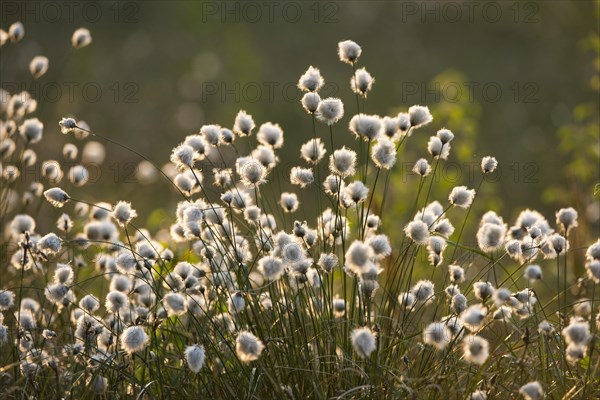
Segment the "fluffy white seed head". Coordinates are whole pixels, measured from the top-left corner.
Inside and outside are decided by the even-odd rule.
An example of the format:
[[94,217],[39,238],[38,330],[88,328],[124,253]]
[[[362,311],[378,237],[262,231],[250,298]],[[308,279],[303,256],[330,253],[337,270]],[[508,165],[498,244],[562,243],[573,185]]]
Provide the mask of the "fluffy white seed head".
[[235,119],[233,128],[233,132],[241,136],[249,136],[252,132],[256,125],[255,124],[253,119],[251,115],[247,114],[245,110],[240,110],[237,115]]
[[414,105],[409,108],[408,113],[410,128],[416,129],[426,125],[430,123],[434,119],[429,110],[427,106]]
[[310,114],[314,114],[316,111],[321,101],[321,97],[315,92],[307,92],[309,93],[305,93],[301,100],[301,103],[305,111]]
[[563,208],[556,212],[556,221],[557,225],[561,226],[564,231],[568,233],[572,228],[578,227],[578,220],[577,222],[578,214],[574,208],[570,207],[568,208]]
[[484,174],[493,173],[497,167],[498,164],[497,159],[491,156],[485,156],[484,158],[483,156],[481,163],[481,167],[482,171]]
[[297,167],[292,167],[290,174],[290,182],[295,185],[297,185],[303,188],[313,183],[314,182],[314,178],[312,169]]
[[129,306],[129,301],[127,295],[119,291],[112,291],[107,294],[105,306],[108,312],[115,314],[121,314],[126,313]]
[[562,330],[562,334],[567,344],[575,344],[580,345],[587,344],[591,337],[589,323],[586,321],[572,320],[570,324]]
[[24,139],[29,143],[33,144],[38,143],[42,139],[44,126],[42,122],[37,118],[33,118],[27,119],[18,127],[19,132]]
[[460,320],[464,327],[468,329],[473,332],[477,331],[481,328],[487,312],[485,308],[479,304],[475,304],[467,308],[460,316]]
[[440,140],[443,144],[447,144],[451,142],[454,137],[454,134],[449,130],[445,128],[438,130],[439,131],[435,134]]
[[119,201],[114,207],[111,215],[121,226],[125,226],[130,223],[133,218],[137,217],[137,212],[132,208],[130,203],[125,201]]
[[301,153],[302,158],[311,164],[316,164],[325,156],[326,152],[325,147],[320,138],[316,138],[310,140],[302,145],[300,153]]
[[62,243],[60,238],[54,233],[49,233],[41,238],[38,243],[40,250],[47,254],[55,254],[59,253],[62,247]]
[[148,345],[149,337],[141,326],[131,326],[124,330],[121,336],[120,342],[122,347],[124,351],[131,355],[136,352],[142,351]]
[[310,66],[307,70],[299,79],[298,85],[297,85],[300,90],[308,92],[315,92],[319,90],[324,84],[324,80],[318,68]]
[[422,158],[415,162],[414,166],[412,170],[415,173],[422,176],[428,176],[431,171],[431,167],[429,163],[426,159]]
[[296,193],[284,192],[281,195],[280,200],[280,204],[284,211],[287,213],[295,212],[298,208],[299,206],[299,202]]
[[49,61],[47,57],[43,56],[35,56],[31,61],[29,65],[29,70],[34,79],[38,79],[46,73],[48,69]]
[[71,39],[71,43],[74,48],[79,49],[88,46],[92,41],[91,33],[88,29],[84,28],[78,28],[73,34]]
[[95,311],[99,309],[100,303],[98,299],[94,296],[90,294],[85,296],[79,301],[79,307],[87,312],[91,314],[95,312]]
[[23,24],[20,22],[15,22],[9,26],[8,33],[8,37],[10,38],[11,42],[15,43],[19,41],[23,38],[25,34],[25,30]]
[[456,207],[464,208],[468,208],[472,204],[475,194],[475,189],[469,189],[465,186],[458,186],[453,188],[449,196],[449,200],[452,205]]
[[258,269],[267,281],[275,281],[281,278],[284,272],[284,268],[282,260],[276,257],[272,256],[266,256],[261,258],[258,262]]
[[367,327],[355,328],[351,333],[351,341],[354,351],[362,358],[368,358],[375,349],[376,347],[376,343],[375,334]]
[[355,206],[365,201],[367,197],[369,190],[362,181],[357,180],[347,185],[343,188],[342,193],[343,204],[347,207],[351,206]]
[[0,311],[5,311],[9,309],[14,305],[14,301],[15,295],[12,291],[6,290],[0,290]]
[[478,281],[480,282],[474,282],[473,287],[474,293],[476,297],[480,300],[485,301],[489,298],[493,296],[495,289],[493,285],[489,282]]
[[452,265],[452,264],[448,266],[449,271],[450,281],[454,283],[460,283],[464,282],[465,278],[465,273],[463,268],[458,265]]
[[378,168],[389,169],[393,167],[396,162],[396,148],[394,143],[390,140],[381,137],[373,147],[371,156],[373,161]]
[[354,175],[355,171],[356,161],[356,152],[345,147],[334,151],[332,155],[330,156],[329,169],[332,174],[338,175],[343,178],[348,177]]
[[527,400],[539,400],[543,398],[544,394],[543,388],[539,382],[535,381],[528,383],[524,385],[519,389],[519,393]]
[[71,198],[65,191],[59,188],[52,188],[44,191],[44,196],[48,202],[58,209],[65,205]]
[[542,278],[542,270],[540,266],[536,264],[531,264],[526,267],[524,271],[524,277],[527,279],[531,281],[535,281],[543,279]]
[[170,158],[171,162],[180,170],[185,170],[193,167],[196,160],[199,159],[199,155],[197,151],[192,147],[186,144],[181,144],[173,149]]
[[283,131],[279,125],[268,122],[261,125],[258,131],[257,136],[257,140],[265,146],[269,146],[275,149],[282,147],[284,142]]
[[347,268],[355,274],[359,275],[368,268],[374,255],[373,249],[369,245],[358,240],[354,240],[348,248],[345,256],[346,260],[346,264]]
[[13,219],[10,225],[10,229],[12,236],[16,238],[25,233],[33,234],[35,230],[36,224],[35,220],[30,216],[26,214],[17,214]]
[[342,41],[338,43],[338,55],[341,61],[353,65],[356,63],[362,52],[361,48],[356,42],[349,40],[345,40],[347,41]]
[[191,346],[187,346],[184,352],[185,357],[187,364],[191,371],[195,373],[199,373],[203,366],[205,361],[205,351],[203,346],[199,345],[193,345]]
[[479,336],[471,335],[467,335],[463,340],[463,353],[465,361],[475,364],[480,365],[484,364],[487,359],[489,355],[489,344],[487,340]]
[[252,333],[248,331],[240,331],[236,339],[236,352],[238,357],[241,361],[246,363],[257,360],[260,356],[265,347],[262,341],[258,338]]
[[423,342],[434,347],[438,350],[442,350],[450,343],[452,339],[452,335],[449,329],[446,324],[438,322],[434,322],[429,325],[424,329],[423,334]]
[[427,304],[431,303],[434,299],[434,285],[432,281],[426,280],[420,280],[412,287],[410,292],[414,295],[415,300],[420,303],[424,303]]
[[343,117],[344,113],[344,106],[341,100],[337,98],[330,98],[332,97],[321,100],[319,104],[316,111],[316,115],[319,121],[323,122],[329,125],[332,125],[337,122]]
[[429,232],[428,225],[424,221],[420,220],[414,220],[408,223],[404,229],[405,234],[412,240],[416,243],[422,245],[427,245],[429,238]]
[[368,93],[372,88],[373,84],[375,83],[375,79],[371,75],[365,68],[361,68],[356,70],[354,76],[350,79],[351,87],[352,91],[366,98]]
[[187,310],[186,303],[184,296],[178,293],[171,292],[165,295],[163,299],[163,305],[169,316],[179,316],[185,314]]
[[74,132],[77,127],[77,123],[75,119],[63,117],[59,122],[59,125],[63,134],[67,134],[69,133]]
[[376,115],[357,114],[352,117],[349,123],[349,130],[355,135],[357,139],[361,139],[365,141],[372,141],[377,139],[382,133],[383,124],[380,117]]

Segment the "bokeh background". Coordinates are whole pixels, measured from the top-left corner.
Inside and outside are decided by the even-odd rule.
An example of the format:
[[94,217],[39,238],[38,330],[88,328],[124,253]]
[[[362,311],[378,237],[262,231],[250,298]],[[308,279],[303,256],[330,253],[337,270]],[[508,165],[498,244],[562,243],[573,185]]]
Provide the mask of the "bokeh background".
[[[1,47],[1,86],[11,92],[28,89],[40,103],[39,118],[46,124],[44,145],[39,150],[41,159],[59,159],[64,139],[56,122],[67,114],[86,121],[94,131],[133,148],[162,166],[168,161],[171,148],[205,124],[214,123],[230,127],[238,110],[246,109],[258,123],[273,121],[282,125],[287,143],[279,158],[299,163],[299,146],[311,137],[311,122],[298,103],[301,96],[294,84],[309,65],[319,67],[327,83],[321,96],[339,96],[346,104],[346,117],[335,127],[339,145],[353,140],[347,130],[347,122],[356,111],[349,85],[351,68],[337,59],[337,41],[351,38],[364,48],[360,62],[377,80],[364,106],[367,113],[392,116],[416,103],[431,107],[435,121],[412,137],[401,154],[390,188],[391,220],[403,227],[416,185],[409,171],[415,160],[425,155],[427,138],[445,125],[457,135],[449,162],[434,190],[434,198],[445,199],[453,185],[476,186],[479,179],[477,164],[483,155],[495,155],[500,162],[499,172],[483,187],[477,217],[488,207],[493,207],[511,224],[522,207],[537,208],[553,222],[556,209],[571,205],[580,211],[584,243],[600,235],[600,207],[593,186],[600,181],[599,100],[599,2],[588,1],[502,2],[308,1],[286,2],[122,1],[2,1],[0,25],[5,30],[14,21],[23,21],[27,34],[19,45]],[[153,229],[170,224],[178,196],[162,179],[143,185],[134,172],[139,158],[118,147],[107,145],[105,161],[76,197],[109,202],[126,199],[132,202],[142,220]],[[38,54],[50,57],[50,70],[40,81],[32,81],[27,71],[30,59]],[[71,33],[80,26],[91,29],[93,44],[75,52],[70,45]],[[54,211],[48,205],[49,225],[55,220]],[[326,135],[326,126],[319,126],[319,134]]]

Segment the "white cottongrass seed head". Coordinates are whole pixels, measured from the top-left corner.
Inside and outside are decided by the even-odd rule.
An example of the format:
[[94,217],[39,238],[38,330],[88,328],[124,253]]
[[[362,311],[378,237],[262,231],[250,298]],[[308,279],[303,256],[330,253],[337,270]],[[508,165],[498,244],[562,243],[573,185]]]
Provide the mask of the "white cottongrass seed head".
[[498,164],[497,159],[491,156],[486,156],[482,158],[481,165],[482,172],[485,174],[492,173],[496,170]]
[[489,344],[487,340],[479,336],[471,335],[467,335],[463,340],[463,354],[465,361],[469,362],[474,364],[481,365],[485,363],[489,355]]
[[351,331],[351,341],[354,351],[362,358],[368,358],[376,348],[376,340],[375,335],[371,329],[367,327],[357,328]]
[[191,371],[195,373],[199,373],[203,366],[205,361],[205,351],[203,346],[199,345],[193,345],[191,346],[187,346],[184,352],[185,357],[187,364]]
[[124,226],[130,223],[133,218],[137,217],[137,212],[132,208],[130,203],[125,201],[119,201],[114,207],[111,213],[112,217],[117,221],[119,225]]
[[423,334],[423,342],[434,347],[438,350],[442,350],[450,343],[452,339],[452,335],[450,330],[446,324],[438,322],[434,322],[429,325],[424,329]]
[[361,48],[358,44],[353,41],[349,40],[345,40],[338,43],[338,55],[341,61],[349,64],[354,65],[358,60],[362,52]]
[[260,356],[265,347],[262,341],[253,334],[252,332],[243,330],[239,332],[236,340],[236,352],[238,357],[241,361],[246,363],[257,360]]
[[543,398],[544,394],[543,389],[541,385],[538,381],[534,381],[528,383],[524,385],[519,389],[519,393],[527,400],[539,400]]
[[344,106],[342,101],[338,98],[333,98],[332,97],[321,100],[317,108],[316,113],[317,119],[329,125],[332,125],[337,122],[343,117],[344,113]]
[[80,28],[75,30],[73,34],[71,39],[71,43],[74,48],[79,49],[88,46],[92,41],[91,32],[86,28]]
[[31,61],[29,65],[30,72],[34,79],[37,79],[43,76],[47,72],[49,64],[48,58],[44,56],[35,56]]
[[449,200],[452,205],[456,207],[464,208],[468,208],[472,203],[475,196],[475,189],[469,189],[465,186],[455,186],[452,190],[449,196]]
[[315,92],[319,90],[324,84],[324,80],[318,68],[310,66],[304,74],[300,78],[297,86],[300,90],[308,92]]

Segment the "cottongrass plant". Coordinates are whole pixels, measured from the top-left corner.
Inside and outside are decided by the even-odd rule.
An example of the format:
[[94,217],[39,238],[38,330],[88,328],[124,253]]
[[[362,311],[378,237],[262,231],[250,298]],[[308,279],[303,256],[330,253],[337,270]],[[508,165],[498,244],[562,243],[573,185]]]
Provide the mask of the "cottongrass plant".
[[[434,119],[427,107],[418,104],[397,115],[383,117],[363,113],[368,92],[376,89],[375,80],[364,67],[356,69],[363,56],[361,46],[348,40],[339,43],[338,58],[351,66],[350,85],[357,109],[336,98],[321,98],[318,92],[326,80],[313,65],[298,80],[309,133],[289,174],[285,192],[279,180],[286,127],[273,122],[258,122],[245,110],[232,117],[232,128],[208,124],[175,144],[166,167],[157,170],[180,197],[168,231],[151,232],[143,227],[143,218],[125,198],[113,205],[88,196],[86,161],[103,159],[103,141],[122,146],[74,117],[63,117],[58,124],[68,142],[61,153],[65,160],[82,162],[66,175],[61,161],[37,160],[35,149],[49,125],[33,117],[38,103],[26,92],[1,94],[1,163],[0,218],[4,243],[0,303],[0,392],[10,398],[207,398],[437,398],[476,399],[499,398],[600,398],[598,367],[600,240],[587,246],[582,276],[571,277],[577,271],[567,260],[572,250],[569,238],[578,225],[578,214],[572,207],[558,210],[554,226],[536,210],[523,210],[511,227],[493,211],[469,218],[485,177],[499,165],[491,155],[482,158],[480,183],[475,187],[455,186],[445,199],[430,198],[436,174],[451,154],[452,130],[439,128],[414,162],[415,198],[402,200],[414,206],[407,220],[393,222],[386,219],[386,201],[396,161],[412,135],[424,135]],[[3,46],[14,46],[26,32],[19,22],[2,33]],[[50,64],[45,57],[36,57],[30,65],[33,79],[42,79]],[[72,47],[81,48],[91,44],[91,33],[82,27],[73,34]],[[41,166],[41,181],[26,182],[19,173],[32,165]],[[38,218],[56,218],[55,229],[43,233],[36,227]],[[156,164],[129,148],[149,177]],[[354,146],[341,146],[341,134],[355,137]],[[551,295],[538,295],[539,287],[550,289]],[[473,239],[468,224],[479,224]],[[349,114],[347,131],[341,122]],[[315,207],[303,207],[310,197]],[[83,147],[71,139],[86,141]]]

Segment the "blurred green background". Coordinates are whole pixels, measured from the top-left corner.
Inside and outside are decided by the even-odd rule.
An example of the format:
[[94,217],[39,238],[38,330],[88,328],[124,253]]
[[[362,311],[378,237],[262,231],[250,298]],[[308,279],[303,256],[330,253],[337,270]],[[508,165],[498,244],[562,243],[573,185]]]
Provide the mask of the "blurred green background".
[[[572,205],[580,211],[580,222],[592,238],[600,236],[600,212],[598,198],[593,196],[594,184],[600,181],[598,75],[599,66],[598,3],[590,1],[504,2],[419,2],[387,1],[218,2],[184,1],[28,2],[2,1],[0,24],[4,30],[17,19],[25,23],[26,35],[22,43],[1,47],[2,87],[10,91],[29,89],[41,104],[38,116],[46,125],[44,143],[38,148],[42,159],[59,159],[63,141],[57,122],[62,116],[72,115],[89,123],[93,130],[138,150],[161,166],[168,161],[171,148],[206,123],[217,123],[231,128],[236,113],[243,108],[253,115],[257,124],[268,121],[280,123],[286,133],[286,145],[278,156],[299,165],[299,146],[311,137],[311,119],[302,111],[295,83],[310,64],[320,68],[327,84],[321,95],[341,97],[346,105],[346,117],[335,127],[337,144],[353,142],[346,125],[356,111],[349,85],[351,68],[337,59],[337,41],[351,38],[364,48],[359,61],[377,80],[365,104],[367,113],[392,116],[414,104],[428,105],[434,113],[434,123],[414,134],[400,155],[390,194],[398,216],[411,206],[417,180],[408,172],[415,160],[425,155],[427,138],[444,125],[456,134],[449,163],[432,197],[443,200],[454,185],[476,186],[479,179],[477,164],[483,155],[495,155],[501,164],[492,184],[484,184],[477,217],[485,207],[493,206],[510,223],[524,207],[537,208],[553,223],[555,209]],[[150,225],[156,228],[179,199],[163,180],[142,186],[132,173],[139,158],[110,144],[100,175],[93,174],[94,182],[72,192],[75,197],[113,202],[124,198],[131,201],[145,221],[157,206],[157,197],[165,212],[155,212]],[[30,59],[38,54],[50,57],[50,71],[37,82],[32,82],[27,70]],[[75,52],[70,47],[71,32],[82,26],[91,29],[93,44]],[[320,125],[319,134],[326,138],[326,126]]]

